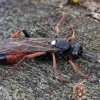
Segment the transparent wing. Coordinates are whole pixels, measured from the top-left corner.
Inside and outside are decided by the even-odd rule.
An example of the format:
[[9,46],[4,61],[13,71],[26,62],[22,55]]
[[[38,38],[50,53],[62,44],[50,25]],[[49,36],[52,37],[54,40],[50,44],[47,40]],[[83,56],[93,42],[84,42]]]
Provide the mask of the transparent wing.
[[56,49],[55,47],[48,44],[48,42],[50,42],[57,39],[53,38],[10,38],[8,39],[7,39],[1,42],[0,45],[0,54],[14,54],[24,52],[30,52],[28,53],[34,52],[32,53],[37,52],[42,52],[40,51],[49,52],[56,52],[57,51],[57,47]]

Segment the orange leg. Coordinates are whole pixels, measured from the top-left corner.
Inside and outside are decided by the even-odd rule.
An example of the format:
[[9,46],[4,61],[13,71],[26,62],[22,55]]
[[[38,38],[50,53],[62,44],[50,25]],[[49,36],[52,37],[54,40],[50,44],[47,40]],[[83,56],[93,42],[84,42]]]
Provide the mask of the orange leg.
[[22,29],[18,31],[13,35],[12,34],[11,38],[17,38],[20,33],[23,32],[26,38],[30,38],[31,37],[30,33],[26,30],[24,29]]
[[83,77],[89,79],[91,78],[87,75],[86,75],[79,70],[79,69],[75,64],[75,63],[70,60],[68,62],[71,64],[75,71]]
[[36,53],[27,55],[22,58],[15,66],[2,76],[0,76],[0,79],[2,79],[10,74],[16,69],[17,69],[22,62],[26,59],[30,59],[40,56],[44,54],[46,54],[46,52],[38,52]]
[[66,14],[67,13],[63,12],[63,16],[62,17],[57,24],[55,28],[56,32],[55,38],[58,38],[59,36],[59,31],[60,33],[59,27],[62,23],[64,20],[66,16]]
[[18,31],[13,35],[12,34],[11,38],[15,38],[19,36],[18,35],[24,30],[22,29]]
[[61,77],[58,71],[57,72],[56,63],[56,59],[54,53],[52,53],[53,61],[53,68],[55,73],[60,81],[64,82],[68,82],[68,80]]
[[73,34],[72,35],[68,40],[70,42],[72,42],[75,38],[76,31],[75,31],[74,27],[71,27],[72,29]]

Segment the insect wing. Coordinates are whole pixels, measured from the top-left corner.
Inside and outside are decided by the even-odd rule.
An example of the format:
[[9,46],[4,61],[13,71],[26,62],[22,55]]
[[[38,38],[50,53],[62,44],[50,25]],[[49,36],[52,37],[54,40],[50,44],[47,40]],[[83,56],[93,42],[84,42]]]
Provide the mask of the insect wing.
[[47,43],[57,39],[53,38],[10,38],[8,39],[7,39],[1,42],[0,45],[0,54],[15,54],[23,52],[35,53],[36,52],[44,52],[42,51],[47,52],[56,52],[58,49],[53,46],[52,46]]

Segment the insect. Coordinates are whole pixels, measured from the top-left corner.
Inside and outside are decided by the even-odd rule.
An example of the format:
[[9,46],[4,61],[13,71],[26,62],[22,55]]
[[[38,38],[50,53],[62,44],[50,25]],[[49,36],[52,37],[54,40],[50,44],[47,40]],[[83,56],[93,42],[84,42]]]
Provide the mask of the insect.
[[[40,56],[45,55],[48,53],[52,55],[53,63],[53,68],[55,73],[60,81],[64,82],[68,82],[68,79],[65,79],[62,77],[61,76],[57,70],[56,65],[56,55],[60,56],[67,60],[67,62],[71,64],[75,71],[79,73],[79,74],[85,78],[89,79],[90,77],[81,72],[74,62],[71,60],[76,59],[78,59],[82,54],[83,53],[82,46],[80,43],[78,43],[73,46],[72,46],[70,42],[72,42],[75,38],[75,34],[76,32],[74,28],[72,26],[72,31],[73,33],[71,37],[67,40],[62,38],[58,38],[59,36],[59,27],[63,21],[66,15],[65,12],[62,17],[57,24],[55,28],[56,32],[55,38],[31,38],[31,36],[29,32],[27,30],[23,29],[20,30],[13,35],[8,39],[7,39],[0,43],[0,63],[11,63],[17,61],[18,61],[18,63],[6,73],[2,76],[0,78],[2,79],[12,73],[15,69],[19,67],[19,66],[24,60],[29,59],[35,58]],[[20,38],[17,36],[23,32],[25,36],[25,38]]]

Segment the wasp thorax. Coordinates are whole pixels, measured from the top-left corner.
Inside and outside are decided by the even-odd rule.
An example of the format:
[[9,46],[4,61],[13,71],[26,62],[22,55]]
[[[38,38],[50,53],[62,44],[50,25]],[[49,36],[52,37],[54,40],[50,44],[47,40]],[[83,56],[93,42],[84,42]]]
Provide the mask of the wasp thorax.
[[71,46],[70,42],[64,39],[57,39],[55,45],[55,47],[59,48],[61,51],[68,50],[72,47]]

